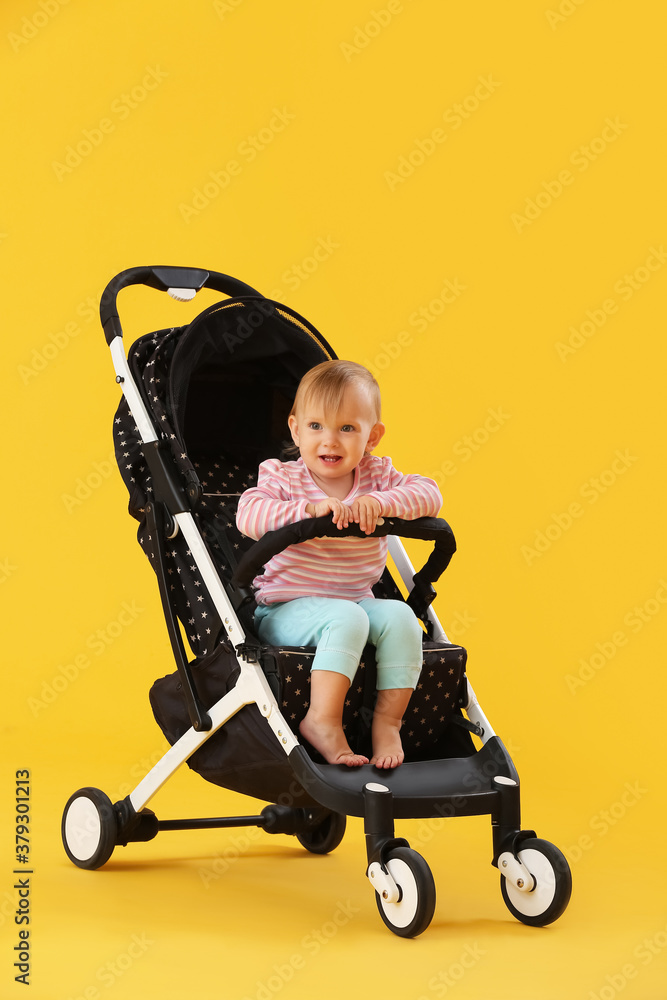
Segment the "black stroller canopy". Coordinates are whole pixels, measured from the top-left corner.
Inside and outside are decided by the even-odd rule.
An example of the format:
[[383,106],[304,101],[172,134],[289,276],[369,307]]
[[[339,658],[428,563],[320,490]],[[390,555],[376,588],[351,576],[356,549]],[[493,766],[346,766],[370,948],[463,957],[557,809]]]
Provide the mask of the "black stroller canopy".
[[[255,483],[259,462],[271,457],[281,457],[290,441],[287,420],[299,382],[308,369],[336,355],[312,324],[287,307],[257,295],[226,299],[206,309],[187,326],[145,334],[130,347],[128,359],[134,378],[156,427],[161,451],[167,452],[183,488],[187,492],[200,529],[222,578],[230,581],[234,566],[229,554],[240,554],[250,543],[235,528],[235,515],[239,494]],[[202,600],[202,580],[193,576],[192,558],[181,535],[170,543],[166,556],[171,598],[195,655],[205,655],[213,649],[222,625],[208,593]],[[155,565],[150,532],[146,530],[147,506],[154,495],[154,485],[138,428],[123,397],[116,413],[114,427],[116,459],[130,495],[129,511],[139,522],[138,540]]]
[[288,439],[287,420],[299,382],[310,368],[336,355],[316,330],[305,320],[273,301],[258,298],[230,300],[210,307],[185,328],[174,351],[169,373],[167,408],[176,437],[191,457],[224,453],[227,459],[254,470],[263,459],[279,455]]

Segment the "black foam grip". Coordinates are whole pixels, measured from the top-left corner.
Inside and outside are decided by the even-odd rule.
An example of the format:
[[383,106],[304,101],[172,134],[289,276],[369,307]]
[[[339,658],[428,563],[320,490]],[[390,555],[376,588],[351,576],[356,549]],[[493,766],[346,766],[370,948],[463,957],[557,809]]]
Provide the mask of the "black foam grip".
[[261,297],[260,293],[244,282],[223,273],[196,268],[160,266],[128,268],[114,277],[107,286],[101,298],[100,309],[100,318],[109,345],[115,337],[122,336],[122,330],[117,311],[116,298],[120,290],[134,284],[142,284],[164,292],[170,287],[192,288],[196,290],[206,287],[232,297],[243,296]]
[[234,582],[240,587],[248,587],[270,559],[290,545],[320,537],[344,537],[349,536],[362,538],[381,537],[392,535],[435,542],[434,548],[419,575],[431,583],[435,582],[447,567],[456,549],[456,544],[452,530],[447,522],[442,518],[425,517],[409,520],[386,516],[371,535],[366,535],[357,524],[351,524],[346,528],[338,529],[330,515],[317,518],[308,518],[267,533],[250,548],[241,559],[234,574]]

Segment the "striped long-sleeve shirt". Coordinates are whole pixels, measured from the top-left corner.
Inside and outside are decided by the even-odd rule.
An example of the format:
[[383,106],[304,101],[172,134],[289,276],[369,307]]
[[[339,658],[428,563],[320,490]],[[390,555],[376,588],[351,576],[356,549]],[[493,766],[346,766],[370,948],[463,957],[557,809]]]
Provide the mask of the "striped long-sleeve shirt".
[[[290,546],[267,562],[264,573],[253,580],[258,603],[272,604],[306,596],[322,596],[359,601],[372,595],[371,588],[381,577],[387,559],[387,538],[343,538],[314,539]],[[319,503],[326,495],[314,482],[303,460],[284,462],[271,458],[260,465],[257,485],[243,493],[238,503],[237,524],[243,534],[255,540],[267,532],[307,518],[306,505]],[[354,499],[365,495],[374,497],[381,503],[381,516],[394,516],[411,520],[423,516],[436,516],[443,503],[437,484],[432,480],[418,475],[404,475],[393,468],[389,457],[364,456],[355,472],[353,487],[343,502],[349,505]]]

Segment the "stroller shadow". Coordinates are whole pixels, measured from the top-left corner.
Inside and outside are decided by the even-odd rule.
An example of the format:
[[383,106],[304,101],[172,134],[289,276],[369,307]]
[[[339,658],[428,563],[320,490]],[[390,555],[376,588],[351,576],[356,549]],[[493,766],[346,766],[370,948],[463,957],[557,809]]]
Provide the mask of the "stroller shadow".
[[[219,853],[205,852],[199,855],[191,854],[149,859],[144,858],[111,860],[97,871],[104,873],[153,870],[170,870],[190,868],[196,865],[215,865],[216,862],[225,857],[224,852],[227,848],[223,844]],[[314,862],[316,858],[321,863],[324,857],[311,854],[298,847],[278,845],[267,845],[268,849],[258,846],[245,850],[238,850],[228,857],[235,862],[256,859],[278,859],[286,861]]]

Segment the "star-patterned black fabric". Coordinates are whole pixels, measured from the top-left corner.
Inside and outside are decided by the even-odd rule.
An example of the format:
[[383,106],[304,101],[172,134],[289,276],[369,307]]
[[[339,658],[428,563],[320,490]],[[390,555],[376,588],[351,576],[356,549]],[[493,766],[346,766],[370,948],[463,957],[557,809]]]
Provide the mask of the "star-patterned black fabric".
[[[143,394],[184,478],[193,473],[201,484],[203,493],[193,511],[197,523],[223,581],[230,584],[235,564],[229,558],[230,553],[237,557],[251,543],[238,532],[235,525],[236,504],[241,493],[256,482],[256,470],[245,469],[223,457],[203,456],[199,459],[187,453],[172,429],[165,399],[170,363],[182,329],[170,329],[141,338],[131,349],[130,360]],[[203,657],[212,651],[221,636],[221,622],[187,543],[180,532],[167,543],[165,570],[169,579],[170,597],[184,628],[194,656]],[[114,426],[115,453],[121,474],[130,493],[129,512],[139,521],[138,540],[149,559],[153,562],[156,557],[154,543],[146,524],[146,507],[153,493],[152,478],[144,458],[140,433],[123,397],[115,415]]]
[[[336,355],[315,328],[289,308],[265,299],[250,298],[224,301],[206,309],[188,326],[157,331],[139,338],[128,351],[128,364],[153,423],[161,446],[182,479],[183,487],[201,483],[202,494],[191,511],[223,582],[230,583],[236,559],[252,542],[239,534],[234,523],[238,496],[256,481],[257,467],[264,458],[281,456],[287,433],[287,417],[300,379],[310,367]],[[171,603],[184,628],[193,655],[205,658],[224,636],[220,620],[188,545],[179,531],[167,544],[166,566]],[[155,543],[146,525],[146,507],[153,497],[153,481],[144,457],[140,434],[124,397],[116,413],[113,429],[116,457],[129,493],[129,512],[139,521],[138,540],[150,560],[156,561]]]
[[[401,735],[407,760],[433,759],[443,742],[453,713],[457,710],[467,656],[465,649],[459,646],[425,640],[423,646],[423,665],[420,677],[405,714]],[[309,705],[310,671],[315,650],[301,647],[285,647],[278,649],[266,648],[264,658],[271,661],[271,669],[276,670],[280,679],[280,709],[286,720],[296,733]],[[374,647],[367,646],[354,679],[349,688],[344,707],[343,725],[348,741],[355,751],[371,756],[371,723],[376,695],[376,668]]]
[[[187,765],[211,782],[257,798],[299,805],[313,804],[296,780],[282,750],[256,706],[245,706],[193,754]],[[407,762],[469,755],[475,751],[469,733],[450,723],[454,715],[460,715],[459,696],[464,684],[466,651],[459,646],[425,641],[423,671],[406,711],[401,734]],[[323,762],[319,754],[299,736],[299,724],[309,707],[310,671],[315,650],[303,647],[263,647],[261,651],[262,663],[285,720],[316,762]],[[376,670],[373,647],[368,646],[346,697],[343,718],[344,731],[353,750],[371,756],[371,724],[375,699]],[[191,664],[196,688],[204,706],[209,708],[231,688],[238,678],[239,666],[228,644],[223,643],[210,655]],[[178,672],[156,681],[149,693],[153,712],[166,738],[173,744],[190,726]]]

